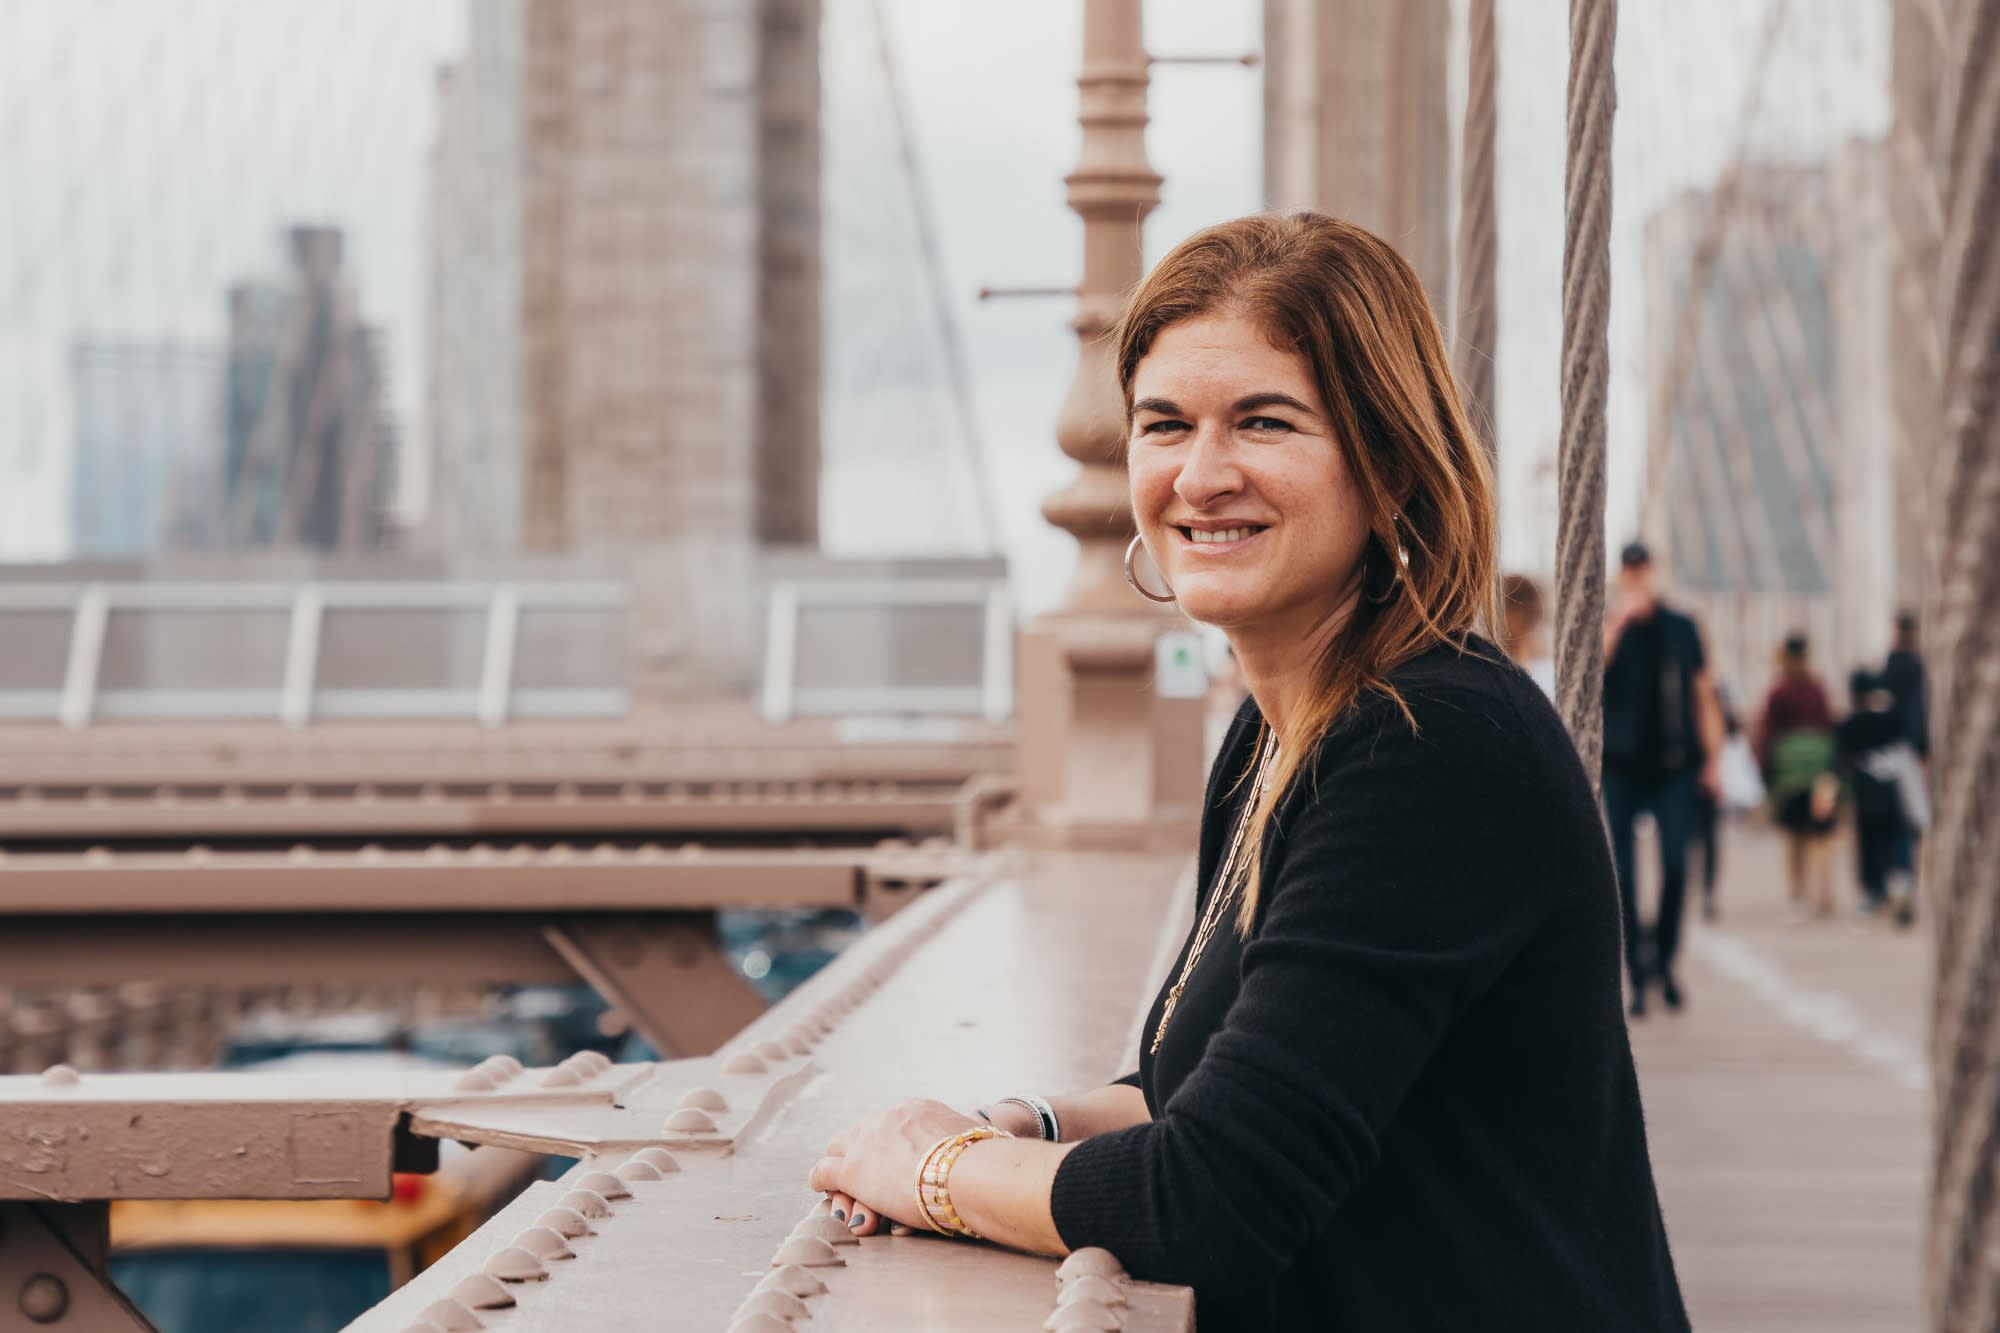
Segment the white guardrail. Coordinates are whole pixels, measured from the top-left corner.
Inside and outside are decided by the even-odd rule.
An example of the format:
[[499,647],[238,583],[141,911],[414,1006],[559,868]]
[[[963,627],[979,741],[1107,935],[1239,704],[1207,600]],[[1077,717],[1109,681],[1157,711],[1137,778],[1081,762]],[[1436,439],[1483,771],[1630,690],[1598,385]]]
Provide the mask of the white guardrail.
[[[0,585],[0,626],[10,613],[69,612],[68,643],[60,687],[0,689],[0,720],[53,720],[76,729],[97,720],[272,719],[299,726],[317,719],[408,719],[469,718],[494,726],[513,718],[617,717],[628,710],[628,691],[621,687],[515,688],[515,668],[523,610],[599,610],[624,615],[627,590],[616,582],[288,581],[217,581]],[[287,617],[280,678],[264,688],[133,687],[107,690],[101,686],[107,630],[114,612],[277,613]],[[321,632],[328,611],[411,611],[483,613],[484,630],[476,687],[320,687]]]

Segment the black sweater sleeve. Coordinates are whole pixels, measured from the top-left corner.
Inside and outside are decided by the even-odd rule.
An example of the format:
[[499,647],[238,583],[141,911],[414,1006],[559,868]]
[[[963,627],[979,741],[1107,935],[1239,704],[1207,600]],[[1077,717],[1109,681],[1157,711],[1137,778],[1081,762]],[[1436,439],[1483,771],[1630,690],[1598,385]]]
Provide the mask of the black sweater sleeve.
[[1521,772],[1523,734],[1513,705],[1489,693],[1447,687],[1428,694],[1406,691],[1419,732],[1386,700],[1371,699],[1331,734],[1284,812],[1267,859],[1260,919],[1243,953],[1240,989],[1202,1058],[1152,1122],[1087,1139],[1065,1157],[1053,1185],[1051,1212],[1067,1247],[1105,1246],[1137,1277],[1214,1289],[1265,1289],[1324,1225],[1376,1159],[1380,1135],[1458,1015],[1507,968],[1544,919],[1556,897],[1537,832],[1549,829],[1548,787]]

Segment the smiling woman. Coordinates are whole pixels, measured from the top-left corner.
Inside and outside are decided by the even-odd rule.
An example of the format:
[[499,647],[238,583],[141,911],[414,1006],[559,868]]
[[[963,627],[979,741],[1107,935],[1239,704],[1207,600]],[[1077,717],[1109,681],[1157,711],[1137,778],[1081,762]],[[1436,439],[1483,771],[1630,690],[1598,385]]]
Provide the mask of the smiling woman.
[[1183,611],[1226,632],[1251,691],[1212,768],[1201,831],[1196,925],[1151,1011],[1134,1075],[1077,1097],[1014,1097],[969,1116],[927,1101],[868,1118],[835,1139],[810,1177],[866,1235],[891,1220],[1048,1254],[1102,1245],[1138,1277],[1193,1286],[1202,1330],[1340,1329],[1345,1333],[1505,1327],[1564,1333],[1681,1333],[1687,1328],[1655,1192],[1620,996],[1619,907],[1603,826],[1577,754],[1542,691],[1478,633],[1493,603],[1493,499],[1484,453],[1467,425],[1435,320],[1410,267],[1380,238],[1331,218],[1249,217],[1200,232],[1169,253],[1135,293],[1118,334],[1118,366],[1130,414],[1129,474],[1136,527]]

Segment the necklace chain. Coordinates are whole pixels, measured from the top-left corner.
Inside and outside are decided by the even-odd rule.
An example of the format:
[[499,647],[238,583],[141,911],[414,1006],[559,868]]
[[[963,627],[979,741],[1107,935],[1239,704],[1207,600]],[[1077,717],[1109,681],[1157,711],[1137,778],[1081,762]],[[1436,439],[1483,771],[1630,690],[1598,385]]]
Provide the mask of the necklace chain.
[[1244,844],[1253,811],[1266,785],[1269,770],[1276,751],[1275,734],[1267,739],[1260,752],[1250,794],[1235,824],[1229,848],[1218,873],[1215,889],[1210,895],[1176,981],[1168,992],[1148,1054],[1157,1054],[1170,1021],[1193,970],[1198,964],[1209,942],[1235,897],[1237,876],[1233,873]]

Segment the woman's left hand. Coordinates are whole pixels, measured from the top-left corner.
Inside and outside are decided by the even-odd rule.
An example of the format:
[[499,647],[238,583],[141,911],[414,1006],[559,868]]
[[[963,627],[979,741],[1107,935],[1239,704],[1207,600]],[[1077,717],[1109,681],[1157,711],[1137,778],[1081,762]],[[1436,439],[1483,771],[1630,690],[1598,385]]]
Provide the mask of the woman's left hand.
[[874,1235],[893,1221],[928,1232],[929,1220],[920,1214],[916,1199],[916,1178],[928,1151],[941,1140],[985,1123],[939,1102],[919,1099],[864,1118],[831,1139],[824,1156],[809,1172],[808,1187],[829,1194],[836,1210],[847,1213],[849,1226],[858,1235]]

